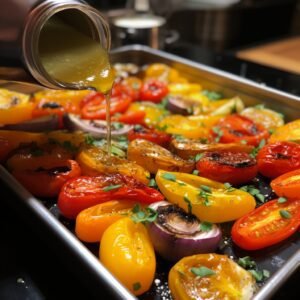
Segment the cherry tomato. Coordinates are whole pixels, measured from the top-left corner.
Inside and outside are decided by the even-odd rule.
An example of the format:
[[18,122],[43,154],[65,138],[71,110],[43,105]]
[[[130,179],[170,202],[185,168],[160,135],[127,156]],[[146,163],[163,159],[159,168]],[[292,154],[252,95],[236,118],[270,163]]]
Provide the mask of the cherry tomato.
[[127,111],[123,114],[121,114],[118,116],[116,115],[111,118],[111,120],[128,124],[144,124],[144,120],[146,115],[146,112],[142,111]]
[[140,92],[142,85],[142,81],[138,77],[134,77],[132,76],[126,78],[121,81],[121,85],[132,99],[134,100],[132,101],[136,101],[140,99]]
[[251,180],[256,176],[257,172],[257,167],[256,160],[247,153],[240,152],[218,151],[220,152],[215,151],[213,152],[206,152],[200,160],[198,161],[196,166],[201,176],[220,182],[227,182],[236,185],[246,183]]
[[161,101],[168,93],[168,89],[167,85],[163,82],[155,79],[150,79],[146,81],[142,84],[140,95],[141,100],[144,100],[153,102],[157,103]]
[[150,288],[154,278],[156,266],[156,260],[154,250],[146,228],[142,223],[134,223],[129,217],[118,220],[106,229],[101,240],[101,244],[99,254],[100,260],[110,272],[135,295],[140,295],[147,291]]
[[162,146],[166,146],[170,143],[171,139],[170,135],[160,131],[153,129],[148,128],[141,126],[135,126],[128,134],[128,140],[131,141],[137,139],[142,139],[147,140]]
[[248,145],[258,146],[261,140],[269,138],[269,133],[262,125],[256,124],[251,120],[243,116],[235,114],[236,115],[231,115],[227,116],[218,122],[216,126],[212,132],[215,137],[218,137],[221,143],[233,143],[237,142],[246,141]]
[[75,230],[77,237],[81,240],[85,242],[99,242],[101,239],[103,234],[108,227],[119,219],[123,218],[130,213],[136,202],[129,200],[113,200],[111,201],[105,202],[85,209],[79,213],[76,219],[76,225]]
[[299,198],[300,192],[300,169],[298,169],[284,174],[271,181],[271,186],[275,193],[279,196],[290,198]]
[[24,185],[24,187],[34,195],[40,197],[54,197],[58,195],[61,189],[65,182],[72,178],[75,178],[81,175],[81,171],[79,166],[77,162],[73,160],[61,160],[59,163],[55,161],[50,169],[48,160],[47,163],[48,167],[46,169],[42,166],[36,169],[16,169],[12,171],[12,175],[19,181]]
[[225,255],[220,255],[210,253],[212,254],[201,254],[185,257],[175,264],[170,271],[168,281],[171,293],[174,299],[182,300],[201,299],[213,299],[217,300],[232,299],[251,299],[256,290],[256,286],[254,277],[249,272],[245,270],[232,260]]
[[[82,108],[81,112],[84,119],[106,119],[106,106],[107,104],[105,100],[104,100],[100,97],[93,99],[86,103]],[[111,97],[110,102],[110,114],[112,115],[116,113],[121,113],[127,110],[127,109],[132,101],[130,97],[124,94],[123,95]]]
[[104,102],[106,100],[105,95],[99,92],[93,91],[86,95],[80,102],[80,108],[84,107],[88,103],[97,99],[99,102],[100,103]]
[[266,203],[258,208],[237,220],[233,225],[231,233],[233,241],[240,247],[247,250],[255,250],[267,247],[280,242],[292,235],[299,228],[300,222],[300,200],[288,201],[284,203],[279,203],[277,198]]
[[261,149],[258,153],[257,157],[258,167],[258,171],[263,175],[270,178],[274,178],[279,176],[290,171],[300,168],[300,145],[293,142],[282,141],[280,142],[276,142],[272,144],[268,144]]
[[114,199],[119,199],[134,200],[143,203],[150,203],[163,200],[163,196],[158,191],[143,184],[137,181],[132,177],[126,176],[119,174],[114,174],[110,175],[99,175],[95,177],[84,176],[78,177],[68,181],[63,187],[59,195],[58,202],[58,206],[62,214],[66,217],[71,219],[76,217],[83,209]]

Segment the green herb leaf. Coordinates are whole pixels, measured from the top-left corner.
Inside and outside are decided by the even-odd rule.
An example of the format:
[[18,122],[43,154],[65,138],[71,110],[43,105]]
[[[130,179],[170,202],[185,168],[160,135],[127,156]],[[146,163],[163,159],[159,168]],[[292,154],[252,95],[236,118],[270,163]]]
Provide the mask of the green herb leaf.
[[203,90],[202,93],[204,95],[210,100],[212,101],[216,101],[221,99],[223,98],[223,94],[219,92],[211,91],[207,90]]
[[263,274],[264,279],[265,278],[269,278],[270,276],[270,272],[267,270],[264,269],[262,270]]
[[202,222],[200,225],[200,230],[204,232],[210,231],[212,228],[213,224],[209,222]]
[[235,190],[234,186],[233,188],[232,185],[230,183],[226,182],[227,183],[224,183],[225,188],[227,192],[231,192]]
[[256,147],[251,151],[250,156],[252,156],[254,158],[256,157],[260,149],[264,147],[266,143],[265,139],[262,139],[257,147]]
[[123,186],[120,184],[116,185],[110,185],[103,188],[102,190],[106,192],[117,189]]
[[215,138],[215,142],[218,143],[223,135],[223,132],[220,127],[216,126],[212,128],[213,132],[217,135]]
[[279,197],[277,202],[281,204],[286,202],[288,200],[284,197]]
[[292,217],[290,213],[286,210],[280,210],[279,212],[281,217],[285,219],[290,219]]
[[201,185],[200,187],[202,191],[203,190],[204,192],[211,193],[212,193],[212,191],[210,187],[205,185]]
[[85,144],[88,145],[94,145],[95,140],[94,137],[88,134],[88,135],[85,136]]
[[262,281],[264,276],[263,277],[263,272],[259,270],[248,270],[248,272],[250,272],[256,280],[257,281]]
[[256,264],[255,261],[254,261],[249,257],[251,256],[246,256],[238,259],[238,264],[242,267],[246,269],[256,268]]
[[264,203],[265,199],[265,196],[264,195],[260,193],[260,190],[256,188],[252,185],[245,185],[247,186],[243,186],[239,189],[246,192],[247,192],[253,196],[260,202]]
[[133,207],[132,212],[131,219],[136,223],[144,223],[142,224],[150,223],[155,221],[157,217],[157,212],[153,209],[149,207],[148,206],[145,210],[141,208],[142,207],[138,204],[137,204]]
[[204,153],[199,153],[194,157],[194,161],[197,162],[201,159],[202,159],[202,158],[204,155]]
[[184,195],[184,198],[183,198],[186,203],[187,203],[188,209],[188,213],[191,214],[192,212],[192,205],[190,200],[187,195],[188,194]]
[[195,175],[199,175],[199,171],[197,170],[193,170],[192,174]]
[[186,139],[181,135],[174,134],[173,137],[178,141],[182,141]]
[[162,179],[163,178],[167,180],[176,182],[176,176],[173,174],[169,173],[165,173],[162,175]]
[[201,277],[205,277],[215,275],[216,273],[212,270],[206,267],[202,266],[202,267],[195,268],[197,267],[195,267],[191,268],[191,272],[195,275]]
[[276,130],[272,128],[268,130],[269,134],[271,134],[272,135],[275,131]]
[[158,187],[156,182],[154,178],[150,179],[148,186],[153,188],[157,188]]
[[137,282],[133,284],[133,289],[134,291],[138,291],[141,287],[141,286],[140,282]]
[[244,145],[248,144],[247,143],[247,141],[245,140],[241,140],[240,143]]
[[255,106],[254,107],[254,108],[259,109],[264,109],[265,107],[265,105],[263,104],[259,104]]

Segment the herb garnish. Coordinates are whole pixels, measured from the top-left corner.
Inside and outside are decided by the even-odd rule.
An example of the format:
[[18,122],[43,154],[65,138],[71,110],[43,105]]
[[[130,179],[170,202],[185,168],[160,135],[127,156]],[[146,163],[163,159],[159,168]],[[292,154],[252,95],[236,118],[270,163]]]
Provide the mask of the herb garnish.
[[111,185],[107,186],[102,189],[105,193],[106,192],[117,189],[123,186],[120,184],[116,184],[118,185]]
[[214,101],[215,101],[219,100],[223,98],[223,94],[219,92],[211,91],[207,90],[203,90],[201,93],[206,96],[209,100]]
[[279,197],[277,201],[279,204],[285,203],[287,200],[285,197]]
[[250,155],[251,157],[256,158],[257,155],[260,149],[264,147],[266,143],[265,139],[262,139],[257,147],[256,147],[251,151]]
[[220,142],[221,137],[223,136],[223,132],[220,127],[216,126],[212,128],[213,132],[218,136],[215,137],[215,141],[216,143]]
[[210,231],[212,228],[213,224],[209,222],[201,222],[200,226],[200,230],[204,232]]
[[158,187],[156,182],[154,178],[150,179],[148,186],[153,188],[157,188]]
[[133,284],[133,289],[134,291],[138,291],[141,287],[141,286],[140,282],[137,282]]
[[197,162],[201,159],[202,159],[202,158],[204,155],[204,153],[199,153],[194,157],[194,161]]
[[163,178],[170,181],[176,182],[176,176],[173,174],[169,173],[165,173],[162,175],[162,179]]
[[212,192],[210,188],[211,187],[209,187],[205,185],[201,185],[200,188],[201,189],[199,195],[204,201],[203,202],[204,206],[210,206],[210,204],[209,197]]
[[260,193],[260,190],[256,188],[252,185],[245,185],[240,188],[240,190],[247,192],[253,196],[258,200],[260,201],[258,202],[264,203],[265,199],[265,196],[264,195]]
[[231,192],[235,190],[235,188],[229,183],[228,182],[224,183],[224,184],[226,191],[227,192]]
[[187,203],[188,209],[188,213],[191,214],[192,212],[192,205],[190,200],[187,195],[188,194],[185,194],[183,199],[185,199],[183,200]]
[[290,219],[292,217],[289,211],[285,210],[280,210],[279,212],[281,217],[285,219]]
[[191,268],[191,272],[195,275],[201,277],[205,277],[215,275],[216,273],[212,270],[206,267],[202,266],[202,267],[195,268],[197,267],[195,267]]
[[147,209],[142,209],[140,205],[138,204],[137,204],[133,207],[132,212],[131,219],[136,223],[144,223],[142,224],[150,223],[155,221],[157,217],[157,212],[153,209],[149,207],[145,208]]

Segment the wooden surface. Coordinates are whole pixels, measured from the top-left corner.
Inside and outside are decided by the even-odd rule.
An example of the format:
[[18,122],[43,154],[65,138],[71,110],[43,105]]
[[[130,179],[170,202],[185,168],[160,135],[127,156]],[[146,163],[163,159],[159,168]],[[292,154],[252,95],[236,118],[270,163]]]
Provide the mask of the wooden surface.
[[271,43],[237,52],[237,57],[246,60],[287,71],[298,74],[300,74],[300,36],[286,39]]

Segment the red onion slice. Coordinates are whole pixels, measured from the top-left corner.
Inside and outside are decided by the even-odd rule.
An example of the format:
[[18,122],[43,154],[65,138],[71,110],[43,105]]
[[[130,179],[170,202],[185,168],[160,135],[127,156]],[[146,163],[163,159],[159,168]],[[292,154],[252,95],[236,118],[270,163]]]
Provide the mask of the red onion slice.
[[222,234],[220,229],[216,224],[211,224],[211,229],[207,231],[201,231],[201,223],[195,216],[188,214],[178,206],[164,201],[151,204],[150,207],[159,213],[155,222],[148,224],[148,231],[154,247],[157,253],[167,260],[172,261],[176,261],[186,256],[203,253],[208,253],[215,252],[222,238]]
[[[80,116],[72,114],[68,114],[64,116],[64,123],[65,127],[72,131],[80,130],[81,131],[86,132],[90,134],[95,137],[106,137],[107,133],[107,122],[103,120],[93,120],[81,119]],[[132,125],[118,123],[118,129],[115,129],[112,122],[111,136],[115,137],[123,135],[127,135],[128,133],[133,127]]]

